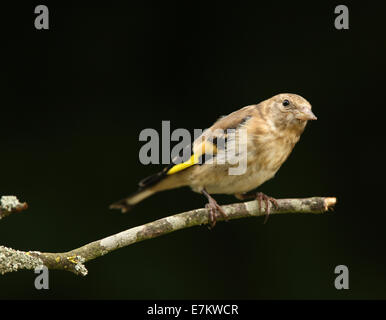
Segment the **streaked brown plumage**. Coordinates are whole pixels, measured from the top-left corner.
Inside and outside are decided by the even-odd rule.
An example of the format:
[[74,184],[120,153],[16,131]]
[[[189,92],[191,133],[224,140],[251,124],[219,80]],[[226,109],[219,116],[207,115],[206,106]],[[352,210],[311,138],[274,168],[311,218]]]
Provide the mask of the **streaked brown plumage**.
[[[120,209],[124,212],[140,201],[157,192],[184,186],[190,186],[194,192],[202,193],[209,199],[210,217],[211,225],[214,226],[216,219],[216,212],[223,213],[221,208],[209,194],[232,194],[241,199],[246,198],[245,194],[254,189],[273,177],[288,157],[303,132],[308,120],[317,120],[312,112],[310,103],[299,95],[293,94],[279,94],[256,105],[250,105],[221,118],[216,122],[196,140],[193,145],[194,160],[187,162],[182,166],[178,165],[166,168],[162,172],[141,181],[139,185],[140,189],[136,193],[129,197],[111,205],[110,208]],[[241,151],[242,143],[246,143],[246,152],[237,154],[246,162],[246,172],[240,175],[229,175],[229,169],[236,166],[229,163],[220,163],[221,151],[218,141],[231,140],[230,135],[226,133],[217,133],[216,129],[226,130],[231,129],[236,129],[236,138],[240,136],[241,129],[245,129],[247,133],[247,139],[243,142],[236,139],[234,148]],[[212,154],[212,163],[205,162],[200,165],[196,159]],[[276,202],[271,198],[259,192],[258,196],[260,207],[262,200]],[[227,150],[231,147],[226,144]]]

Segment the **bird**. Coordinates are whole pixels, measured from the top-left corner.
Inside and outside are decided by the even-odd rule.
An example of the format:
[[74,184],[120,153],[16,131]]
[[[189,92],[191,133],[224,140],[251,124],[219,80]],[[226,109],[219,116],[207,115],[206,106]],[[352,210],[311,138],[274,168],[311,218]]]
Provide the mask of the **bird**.
[[[266,220],[270,212],[269,201],[273,206],[278,207],[276,199],[255,190],[268,180],[273,178],[279,169],[289,156],[304,130],[308,121],[317,119],[311,109],[311,104],[299,94],[281,93],[259,103],[246,106],[225,116],[220,117],[211,127],[207,129],[196,139],[190,147],[192,154],[187,160],[174,161],[161,171],[140,181],[138,185],[138,191],[128,197],[110,205],[110,209],[119,209],[123,212],[130,210],[133,206],[157,192],[188,186],[195,192],[203,194],[207,198],[208,220],[209,228],[213,228],[219,215],[226,219],[225,212],[212,196],[214,194],[224,194],[233,195],[240,200],[255,198],[258,202],[260,212],[264,201],[266,208]],[[230,170],[237,167],[234,161],[236,157],[246,166],[241,174],[230,174]],[[227,156],[229,161],[224,161]]]

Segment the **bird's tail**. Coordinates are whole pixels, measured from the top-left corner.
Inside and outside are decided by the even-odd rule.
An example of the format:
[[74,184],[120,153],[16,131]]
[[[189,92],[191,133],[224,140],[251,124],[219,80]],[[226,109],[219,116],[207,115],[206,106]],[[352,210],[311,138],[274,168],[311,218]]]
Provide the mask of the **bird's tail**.
[[181,186],[186,185],[183,181],[179,175],[166,175],[169,168],[165,168],[164,170],[158,173],[148,177],[144,179],[139,182],[139,188],[137,192],[126,198],[121,200],[114,203],[109,206],[110,209],[120,209],[124,213],[128,211],[135,205],[143,200],[160,191],[176,188]]
[[114,203],[109,206],[110,209],[120,209],[122,213],[124,213],[128,211],[136,204],[155,193],[150,188],[148,189],[140,189],[136,192],[130,196]]

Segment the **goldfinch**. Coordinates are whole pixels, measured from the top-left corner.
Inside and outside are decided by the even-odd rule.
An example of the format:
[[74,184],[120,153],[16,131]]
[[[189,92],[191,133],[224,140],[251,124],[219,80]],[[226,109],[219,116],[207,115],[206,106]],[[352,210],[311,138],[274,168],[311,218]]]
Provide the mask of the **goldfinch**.
[[[158,192],[185,186],[189,186],[193,191],[204,194],[208,201],[210,227],[214,227],[217,213],[225,215],[222,209],[211,196],[211,194],[233,194],[239,199],[246,199],[252,196],[257,199],[261,211],[261,202],[265,200],[267,217],[269,213],[268,201],[277,206],[276,200],[260,192],[252,194],[247,193],[255,189],[273,177],[288,157],[304,130],[308,120],[317,120],[316,116],[312,113],[310,103],[302,97],[296,94],[283,93],[274,96],[262,102],[244,107],[218,120],[198,138],[194,142],[192,148],[193,155],[186,161],[170,165],[160,172],[140,181],[138,191],[129,197],[110,205],[110,209],[119,209],[124,213],[144,199]],[[241,162],[246,166],[238,173],[232,174],[230,170],[239,168]]]

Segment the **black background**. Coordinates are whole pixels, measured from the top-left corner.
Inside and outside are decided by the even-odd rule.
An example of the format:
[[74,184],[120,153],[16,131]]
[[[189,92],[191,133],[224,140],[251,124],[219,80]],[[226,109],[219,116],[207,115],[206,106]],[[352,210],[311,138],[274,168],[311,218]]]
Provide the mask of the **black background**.
[[[176,213],[204,206],[205,198],[184,188],[158,194],[142,203],[127,215],[108,211],[108,205],[136,190],[137,181],[163,167],[139,164],[138,153],[143,143],[138,141],[139,132],[145,128],[161,129],[161,120],[170,120],[173,128],[207,128],[219,117],[246,105],[259,102],[281,92],[298,93],[310,101],[318,120],[309,124],[295,150],[273,180],[264,184],[259,190],[275,197],[337,196],[338,202],[335,212],[323,215],[295,215],[273,216],[265,226],[262,219],[246,219],[219,224],[211,232],[204,226],[177,232],[125,248],[88,263],[89,275],[83,278],[64,272],[50,272],[50,289],[38,291],[34,287],[35,275],[30,270],[0,276],[0,298],[59,299],[371,299],[386,298],[385,215],[382,199],[383,190],[382,169],[385,50],[384,9],[373,3],[347,4],[350,11],[350,30],[334,29],[334,9],[340,2],[279,3],[237,2],[107,2],[100,4],[21,2],[4,6],[2,17],[2,71],[0,131],[1,158],[0,195],[16,195],[31,206],[28,211],[0,221],[0,244],[21,250],[66,251],[137,225]],[[34,7],[39,4],[47,4],[50,11],[50,30],[34,29]],[[337,291],[334,286],[334,266],[346,264],[350,271],[350,289]],[[221,203],[235,203],[235,198],[220,195],[215,198]]]

